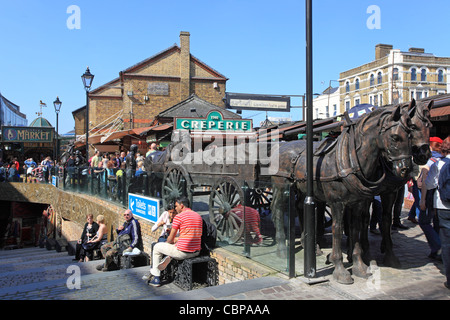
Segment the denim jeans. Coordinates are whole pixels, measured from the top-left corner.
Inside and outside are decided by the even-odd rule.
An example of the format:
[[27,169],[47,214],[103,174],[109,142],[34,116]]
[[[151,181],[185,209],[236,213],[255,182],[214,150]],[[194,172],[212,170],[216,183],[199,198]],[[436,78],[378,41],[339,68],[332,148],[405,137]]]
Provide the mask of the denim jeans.
[[450,284],[450,210],[445,210],[437,209],[437,213],[439,217],[440,225],[440,231],[441,247],[442,251],[441,256],[443,261],[446,278],[448,284]]
[[375,230],[378,223],[379,228],[381,228],[382,210],[381,203],[382,202],[376,199],[373,199],[372,204],[372,213],[370,221],[370,228],[371,230]]
[[421,193],[418,187],[416,180],[413,179],[412,193],[414,200],[414,202],[409,212],[408,217],[411,218],[418,218],[419,213],[420,209],[420,199]]
[[435,211],[433,207],[432,200],[432,196],[430,196],[430,190],[428,190],[427,193],[426,205],[427,209],[424,211],[420,210],[419,217],[419,225],[423,231],[425,235],[430,248],[432,253],[436,253],[441,247],[441,243],[438,231],[436,230],[438,226],[433,227],[431,223],[434,221]]

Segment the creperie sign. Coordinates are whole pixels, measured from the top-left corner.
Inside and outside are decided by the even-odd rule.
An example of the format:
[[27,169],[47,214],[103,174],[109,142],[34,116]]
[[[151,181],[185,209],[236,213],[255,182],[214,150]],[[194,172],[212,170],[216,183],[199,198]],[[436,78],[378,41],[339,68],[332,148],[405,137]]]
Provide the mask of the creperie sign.
[[222,114],[218,111],[211,111],[206,118],[175,118],[175,129],[181,130],[200,131],[219,131],[248,132],[252,130],[252,120],[244,119],[224,119]]

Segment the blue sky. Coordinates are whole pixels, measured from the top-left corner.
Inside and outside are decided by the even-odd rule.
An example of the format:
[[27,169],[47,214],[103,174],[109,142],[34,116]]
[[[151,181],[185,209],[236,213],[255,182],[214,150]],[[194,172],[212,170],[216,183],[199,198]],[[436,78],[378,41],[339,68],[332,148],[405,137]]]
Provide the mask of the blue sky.
[[[305,60],[305,0],[270,0],[175,0],[169,1],[135,0],[124,1],[110,0],[69,1],[61,0],[0,0],[0,93],[20,106],[30,122],[37,117],[40,99],[47,104],[42,115],[55,125],[56,117],[52,103],[58,95],[63,103],[59,119],[59,133],[66,133],[75,127],[71,112],[85,104],[85,92],[80,78],[88,65],[95,76],[93,87],[98,87],[117,77],[119,72],[179,42],[179,31],[189,31],[191,35],[191,53],[204,62],[229,78],[227,92],[295,95],[304,94],[306,89]],[[415,0],[313,0],[313,91],[319,93],[326,89],[330,80],[338,80],[340,72],[374,60],[375,44],[381,43],[392,44],[394,48],[406,51],[411,47],[420,47],[437,56],[450,56],[449,26],[447,17],[450,10],[450,0],[419,1]],[[369,5],[376,5],[380,10],[380,29],[369,29],[366,23],[373,13],[366,13]],[[69,29],[66,22],[73,15],[66,11],[71,4],[80,8],[80,29]],[[300,120],[302,109],[292,109],[291,113],[269,113],[269,116],[290,117],[294,120]],[[242,116],[252,118],[255,125],[265,118],[265,112],[245,111]],[[293,99],[292,105],[300,105],[299,99]]]

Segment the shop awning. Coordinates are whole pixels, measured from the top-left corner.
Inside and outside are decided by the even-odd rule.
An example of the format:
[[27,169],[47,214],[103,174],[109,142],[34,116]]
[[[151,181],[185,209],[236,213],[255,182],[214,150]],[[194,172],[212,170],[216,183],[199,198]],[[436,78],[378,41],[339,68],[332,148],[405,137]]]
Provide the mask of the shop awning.
[[439,117],[446,116],[450,115],[450,106],[446,106],[444,107],[436,108],[432,108],[430,111],[430,116],[433,118]]
[[130,135],[134,133],[133,130],[121,130],[123,131],[118,131],[105,135],[103,135],[99,142],[102,143],[103,143],[117,139],[120,139],[128,135]]

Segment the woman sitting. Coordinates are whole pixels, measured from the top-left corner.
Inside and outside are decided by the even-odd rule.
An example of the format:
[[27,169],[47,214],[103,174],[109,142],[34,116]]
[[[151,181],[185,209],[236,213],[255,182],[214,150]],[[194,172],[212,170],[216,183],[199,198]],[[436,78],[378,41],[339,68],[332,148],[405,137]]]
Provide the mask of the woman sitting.
[[80,262],[84,262],[85,254],[84,250],[83,245],[92,238],[94,237],[99,228],[98,224],[97,223],[93,221],[93,215],[89,213],[86,217],[87,222],[85,224],[83,228],[83,231],[80,238],[77,242],[76,246],[75,259],[73,259]]
[[83,243],[83,248],[85,252],[86,258],[85,256],[85,261],[89,261],[93,260],[93,254],[94,250],[98,249],[104,244],[107,242],[107,231],[106,226],[103,215],[99,215],[98,217],[97,215],[97,223],[99,226],[99,228],[95,236],[84,244]]

